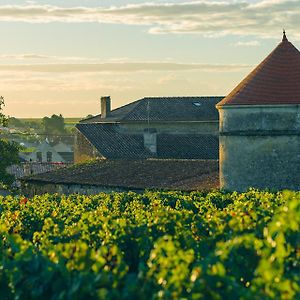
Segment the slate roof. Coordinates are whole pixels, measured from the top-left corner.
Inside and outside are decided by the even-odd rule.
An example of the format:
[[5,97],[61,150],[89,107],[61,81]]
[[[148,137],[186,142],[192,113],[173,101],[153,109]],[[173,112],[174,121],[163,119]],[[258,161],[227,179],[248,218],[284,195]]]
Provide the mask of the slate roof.
[[7,170],[8,173],[14,175],[16,179],[20,179],[26,175],[26,172],[34,174],[38,174],[58,169],[59,168],[63,168],[69,165],[70,164],[62,163],[46,163],[30,162],[32,163],[25,162],[27,163],[22,163],[17,165],[13,165],[8,167]]
[[295,104],[300,104],[300,52],[287,40],[285,32],[282,41],[261,64],[258,65],[240,84],[224,99],[216,106],[231,105],[262,105]]
[[122,134],[117,130],[116,125],[108,124],[77,124],[76,127],[86,138],[105,158],[112,159],[120,159],[124,158],[129,159],[140,159],[149,157],[150,153],[144,148],[143,139],[143,135],[134,135]]
[[116,160],[99,160],[92,163],[75,165],[71,167],[23,178],[22,181],[28,183],[41,183],[64,184],[68,185],[73,184],[123,188],[130,189],[159,189],[182,190],[187,190],[210,189],[218,187],[218,161],[192,160],[154,160],[136,160],[132,161]]
[[[144,146],[144,141],[143,134],[131,134],[119,132],[117,125],[96,123],[94,124],[77,124],[76,127],[105,158],[112,159],[141,159],[153,157],[153,156]],[[157,134],[157,158],[182,159],[218,159],[219,145],[218,136],[195,134]]]
[[69,163],[73,163],[74,161],[74,152],[58,152],[59,155],[63,158],[64,162]]
[[218,159],[219,155],[219,137],[210,135],[190,134],[158,134],[157,139],[157,157],[166,159],[170,158],[179,159]]
[[81,121],[81,123],[106,122],[121,122],[148,121],[148,110],[149,112],[149,120],[153,122],[166,121],[218,121],[219,117],[218,112],[214,106],[225,97],[146,97],[111,111],[110,116],[104,119],[100,115],[87,119]]

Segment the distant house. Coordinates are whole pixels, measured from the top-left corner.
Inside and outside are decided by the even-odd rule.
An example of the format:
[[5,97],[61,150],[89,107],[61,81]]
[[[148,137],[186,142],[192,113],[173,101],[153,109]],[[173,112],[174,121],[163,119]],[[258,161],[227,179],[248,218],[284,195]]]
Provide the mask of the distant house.
[[26,153],[28,152],[20,152],[20,159],[23,161],[31,162],[46,163],[58,162],[63,163],[69,163],[73,162],[74,153],[73,152],[70,146],[67,145],[61,142],[59,144],[52,146],[49,142],[45,141],[44,142],[40,144],[35,146],[35,150],[32,152]]
[[53,146],[53,148],[63,159],[65,163],[72,163],[74,160],[74,152],[71,146],[66,144],[62,142],[59,142],[59,143]]
[[141,99],[111,111],[111,97],[101,97],[101,114],[81,121],[76,127],[74,154],[75,163],[84,161],[93,158],[120,159],[143,159],[150,158],[173,159],[218,159],[218,113],[215,106],[224,97],[154,97]]
[[64,163],[54,163],[48,162],[50,163],[28,162],[21,162],[20,164],[16,165],[9,166],[7,169],[7,172],[12,175],[14,175],[16,180],[13,185],[16,187],[20,187],[20,179],[26,176],[29,176],[43,173],[55,170],[61,168],[65,167],[70,166],[70,164]]
[[150,159],[146,160],[99,160],[93,163],[80,164],[46,173],[31,176],[22,178],[22,192],[29,197],[36,194],[51,193],[70,194],[77,193],[90,195],[102,192],[111,192],[115,191],[119,192],[132,190],[138,192],[146,189],[153,190],[180,190],[184,191],[199,190],[208,190],[218,188],[218,162],[214,160],[165,160]]

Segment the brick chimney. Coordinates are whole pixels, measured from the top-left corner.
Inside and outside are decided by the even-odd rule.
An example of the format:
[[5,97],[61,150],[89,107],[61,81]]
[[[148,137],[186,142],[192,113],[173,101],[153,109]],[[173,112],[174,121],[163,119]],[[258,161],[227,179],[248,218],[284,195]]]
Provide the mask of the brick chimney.
[[110,96],[105,96],[101,97],[101,118],[106,118],[110,115],[111,109],[111,100]]
[[156,129],[151,128],[149,129],[145,129],[144,132],[144,147],[153,154],[157,154],[157,133]]

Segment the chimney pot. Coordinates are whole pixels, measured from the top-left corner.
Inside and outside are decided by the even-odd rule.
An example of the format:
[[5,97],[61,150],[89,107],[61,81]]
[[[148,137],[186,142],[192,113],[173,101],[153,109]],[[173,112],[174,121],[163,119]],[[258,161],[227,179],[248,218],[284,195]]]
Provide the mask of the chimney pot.
[[101,118],[106,118],[110,115],[111,109],[111,100],[110,96],[102,96],[101,99]]

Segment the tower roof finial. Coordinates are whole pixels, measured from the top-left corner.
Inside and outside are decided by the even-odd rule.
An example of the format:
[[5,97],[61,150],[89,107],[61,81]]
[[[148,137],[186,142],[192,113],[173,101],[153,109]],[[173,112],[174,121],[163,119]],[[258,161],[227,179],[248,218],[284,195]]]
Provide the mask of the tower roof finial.
[[288,41],[287,37],[286,36],[286,32],[284,28],[283,30],[283,36],[282,41]]

